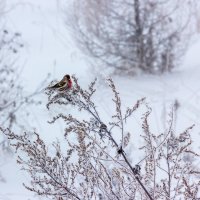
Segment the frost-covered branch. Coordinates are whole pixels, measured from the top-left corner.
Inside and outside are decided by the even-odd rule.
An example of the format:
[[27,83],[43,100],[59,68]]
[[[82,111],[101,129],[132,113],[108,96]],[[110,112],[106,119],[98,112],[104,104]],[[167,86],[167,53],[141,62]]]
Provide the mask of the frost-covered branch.
[[[173,120],[169,121],[169,127],[165,132],[158,134],[151,133],[151,125],[149,122],[149,117],[151,113],[151,108],[145,103],[145,99],[138,100],[133,106],[128,108],[125,112],[122,110],[120,97],[112,79],[108,79],[108,86],[114,93],[113,102],[115,110],[109,123],[102,117],[93,97],[96,91],[95,86],[96,80],[92,82],[86,90],[79,85],[77,78],[72,77],[74,84],[72,89],[65,92],[48,89],[46,91],[48,98],[47,109],[53,109],[57,106],[65,108],[69,106],[73,109],[78,111],[77,116],[68,112],[66,115],[65,109],[51,120],[49,123],[54,124],[58,119],[62,119],[65,124],[65,140],[61,142],[57,141],[52,144],[54,150],[49,151],[41,137],[36,132],[33,137],[26,134],[18,135],[8,130],[1,129],[11,142],[18,152],[21,152],[17,162],[31,175],[31,183],[26,188],[40,195],[47,196],[57,199],[117,199],[121,200],[138,199],[152,199],[157,200],[164,199],[166,200],[178,198],[187,199],[195,199],[199,198],[199,188],[200,184],[197,178],[200,172],[198,168],[194,167],[195,157],[199,160],[199,155],[191,149],[192,142],[190,132],[193,127],[193,125],[180,134],[175,134],[172,128],[171,124]],[[147,109],[142,118],[143,144],[140,149],[145,156],[145,159],[135,166],[132,164],[131,155],[127,153],[127,146],[131,147],[131,152],[135,155],[134,149],[130,143],[133,133],[131,132],[126,133],[125,130],[128,120],[143,104]]]

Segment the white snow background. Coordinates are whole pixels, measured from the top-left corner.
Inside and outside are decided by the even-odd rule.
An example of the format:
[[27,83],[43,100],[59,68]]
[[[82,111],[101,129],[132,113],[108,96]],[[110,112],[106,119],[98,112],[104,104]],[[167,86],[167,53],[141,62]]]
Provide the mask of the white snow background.
[[[59,6],[59,1],[53,0],[8,0],[5,7],[8,11],[2,21],[11,30],[20,32],[25,46],[20,56],[19,62],[23,67],[22,77],[26,86],[27,93],[35,90],[47,75],[48,73],[52,73],[51,79],[60,79],[65,73],[74,74],[78,77],[81,84],[85,86],[92,80],[89,72],[88,65],[83,56],[76,47],[67,30],[64,24],[64,18]],[[124,107],[133,105],[140,97],[146,97],[149,104],[153,109],[151,118],[152,130],[157,132],[161,132],[165,126],[166,117],[170,107],[176,100],[179,102],[180,106],[177,112],[176,121],[174,128],[178,132],[183,130],[193,124],[197,124],[192,132],[192,137],[194,141],[194,147],[199,153],[200,127],[200,52],[200,39],[197,38],[188,51],[184,59],[182,66],[171,74],[166,74],[159,76],[147,75],[137,76],[132,78],[120,77],[114,77],[118,90],[120,93]],[[22,182],[28,183],[29,179],[28,175],[21,171],[15,160],[4,154],[0,159],[0,171],[5,178],[5,182],[0,182],[0,200],[24,200],[41,199],[28,191],[22,186]],[[42,105],[36,109],[32,109],[32,114],[35,120],[33,121],[37,131],[41,136],[49,144],[58,138],[63,138],[63,123],[57,123],[57,125],[50,125],[46,122],[53,116],[53,112],[46,111],[45,100]],[[99,109],[106,122],[113,110],[111,103],[111,92],[105,88],[105,84],[101,79],[98,87],[101,89],[95,97]],[[141,122],[140,117],[143,110],[133,118],[136,120],[127,127],[135,133]],[[136,157],[135,163],[141,159],[139,154]]]

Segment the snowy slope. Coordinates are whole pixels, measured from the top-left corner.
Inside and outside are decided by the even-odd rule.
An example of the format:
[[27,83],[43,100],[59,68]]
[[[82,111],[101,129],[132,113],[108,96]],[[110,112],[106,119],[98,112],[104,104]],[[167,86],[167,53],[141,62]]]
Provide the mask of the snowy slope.
[[[33,90],[38,86],[38,82],[42,81],[50,71],[52,74],[52,78],[61,78],[64,73],[76,74],[83,86],[87,85],[90,80],[87,75],[87,65],[79,51],[75,47],[67,31],[64,27],[57,1],[53,0],[23,0],[9,0],[7,7],[14,5],[14,8],[7,15],[5,21],[9,26],[11,30],[21,31],[26,46],[21,61],[24,65],[23,76],[27,85],[27,90]],[[131,78],[118,77],[114,77],[115,81],[125,107],[134,104],[138,98],[146,97],[149,104],[153,109],[152,116],[152,130],[161,132],[165,126],[166,117],[170,107],[176,100],[180,105],[177,111],[176,123],[173,128],[178,131],[182,131],[194,122],[196,126],[193,132],[193,136],[195,143],[195,148],[198,148],[200,121],[200,58],[198,54],[200,51],[200,40],[197,43],[192,45],[185,58],[183,66],[172,74],[166,74],[159,76],[149,76],[145,75]],[[25,200],[40,199],[23,188],[22,182],[28,182],[29,177],[20,170],[13,159],[6,155],[1,160],[0,170],[6,180],[5,184],[0,182],[0,200]],[[45,102],[36,110],[33,109],[33,115],[37,116],[38,131],[45,140],[49,143],[57,138],[63,138],[62,130],[64,129],[62,122],[55,126],[50,125],[45,122],[55,113],[46,111]],[[105,86],[104,81],[100,80],[98,87],[100,89],[96,97],[96,101],[99,106],[98,108],[106,122],[108,120],[114,109],[110,101],[111,93]],[[133,123],[127,127],[134,132],[141,124],[140,116],[146,110],[142,109],[135,117]]]

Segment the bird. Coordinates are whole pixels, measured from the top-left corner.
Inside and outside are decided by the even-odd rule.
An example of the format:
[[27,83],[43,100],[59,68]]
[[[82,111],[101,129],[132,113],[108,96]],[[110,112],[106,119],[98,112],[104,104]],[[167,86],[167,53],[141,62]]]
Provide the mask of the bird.
[[54,85],[47,88],[51,89],[58,89],[60,91],[68,90],[72,88],[72,81],[70,75],[67,74],[62,78],[63,79]]

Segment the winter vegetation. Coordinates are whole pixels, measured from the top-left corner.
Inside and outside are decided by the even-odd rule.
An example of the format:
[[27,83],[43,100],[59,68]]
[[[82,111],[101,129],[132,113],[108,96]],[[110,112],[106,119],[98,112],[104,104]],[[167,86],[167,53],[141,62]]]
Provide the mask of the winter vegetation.
[[[200,171],[199,166],[200,160],[199,143],[199,117],[200,91],[199,71],[200,60],[195,66],[191,61],[198,60],[199,48],[195,50],[196,56],[190,54],[190,63],[186,63],[187,67],[177,70],[180,62],[183,58],[195,32],[195,28],[199,28],[198,14],[199,2],[195,0],[95,0],[76,0],[70,1],[55,0],[49,1],[13,0],[16,4],[10,9],[4,10],[6,6],[5,2],[0,0],[0,7],[2,14],[19,9],[12,17],[11,28],[2,27],[0,31],[0,180],[0,200],[56,199],[55,200],[159,200],[200,200]],[[41,77],[53,71],[53,78],[62,77],[62,86],[52,81],[49,86]],[[78,50],[72,53],[71,49],[75,48],[72,40],[76,40],[77,48],[82,50],[88,57],[90,61],[85,68]],[[27,59],[24,70],[18,59],[22,57]],[[96,77],[91,83],[94,72],[89,65],[95,63]],[[19,32],[17,27],[20,23],[24,24]],[[77,62],[68,63],[68,57]],[[73,38],[67,39],[70,30]],[[16,165],[8,160],[17,160]],[[25,57],[24,47],[29,56]],[[71,29],[66,33],[66,26]],[[19,189],[23,183],[24,190]],[[70,75],[72,80],[69,85]],[[23,173],[19,173],[21,167]]]
[[158,74],[166,72],[170,72],[176,67],[178,67],[181,59],[185,54],[191,37],[194,33],[195,27],[195,10],[198,11],[198,2],[194,0],[159,0],[155,1],[149,0],[109,0],[94,1],[92,0],[84,1],[74,0],[69,10],[66,11],[67,18],[66,22],[67,26],[71,29],[73,36],[76,40],[79,48],[80,48],[95,61],[94,67],[102,69],[119,74],[128,75],[133,75],[141,72],[145,73]]
[[[86,91],[79,84],[77,79],[73,76],[74,85],[73,89],[67,92],[59,92],[51,89],[47,89],[48,102],[47,109],[54,109],[56,105],[63,106],[63,111],[69,106],[80,111],[77,116],[63,112],[57,114],[49,123],[54,124],[57,120],[61,119],[65,122],[64,142],[58,141],[53,143],[54,153],[49,152],[47,146],[38,133],[30,137],[26,133],[19,135],[7,129],[1,129],[8,138],[19,154],[17,161],[22,167],[31,177],[31,183],[24,185],[27,189],[40,195],[54,199],[122,199],[126,200],[135,199],[149,199],[153,200],[160,199],[168,200],[177,199],[199,199],[200,195],[199,191],[200,185],[199,178],[200,172],[199,168],[195,166],[195,162],[199,160],[199,156],[192,148],[192,142],[190,134],[194,125],[189,127],[181,133],[175,133],[173,129],[173,121],[174,113],[173,108],[169,114],[168,127],[164,132],[156,134],[151,131],[151,126],[149,123],[149,117],[151,113],[151,109],[143,98],[135,102],[135,104],[123,111],[120,96],[112,79],[107,79],[108,86],[113,94],[112,100],[115,110],[107,124],[101,116],[98,107],[93,100],[96,91],[95,86],[96,80],[91,83]],[[144,157],[140,162],[134,163],[134,157],[135,151],[131,142],[137,136],[130,132],[125,132],[127,124],[132,122],[132,116],[142,107],[146,108],[142,118],[142,132],[140,136],[143,140],[139,149],[142,153]]]
[[[37,105],[41,103],[40,100],[33,99],[35,98],[33,97],[40,93],[40,87],[42,87],[43,83],[39,85],[37,89],[30,93],[27,93],[24,86],[20,76],[22,67],[18,66],[17,62],[19,57],[20,52],[24,45],[21,38],[21,34],[17,32],[13,32],[2,28],[0,35],[0,96],[1,94],[0,103],[0,126],[9,128],[10,130],[17,131],[26,131],[30,133],[33,126],[29,123],[30,109],[30,105]],[[0,134],[0,182],[5,182],[5,176],[1,172],[1,166],[5,164],[4,161],[5,155],[12,155],[13,152],[9,144],[9,140],[2,134]]]
[[20,48],[24,47],[23,46],[23,45],[20,41],[20,34],[18,33],[10,33],[5,29],[1,31],[1,39],[0,43],[1,49],[0,55],[1,54],[0,80],[1,86],[0,90],[1,92],[1,101],[0,105],[1,119],[1,124],[3,125],[6,123],[7,126],[11,128],[12,127],[14,123],[16,118],[15,113],[19,108],[22,101],[22,87],[19,82],[18,84],[18,79],[19,73],[14,65],[16,64],[16,58],[15,54],[17,54]]
[[[37,105],[41,103],[39,100],[34,100],[33,97],[40,93],[41,88],[46,80],[40,84],[36,90],[31,93],[27,93],[24,86],[20,76],[21,71],[22,67],[18,66],[17,62],[19,57],[20,50],[24,47],[24,45],[21,38],[21,34],[17,32],[12,33],[6,29],[2,29],[0,37],[0,92],[1,96],[0,103],[0,116],[1,114],[0,122],[1,126],[7,127],[12,130],[23,130],[30,128],[29,123],[27,119],[30,113],[29,109],[28,109],[30,105]],[[3,150],[9,149],[6,138],[1,135],[0,138],[0,149]]]

